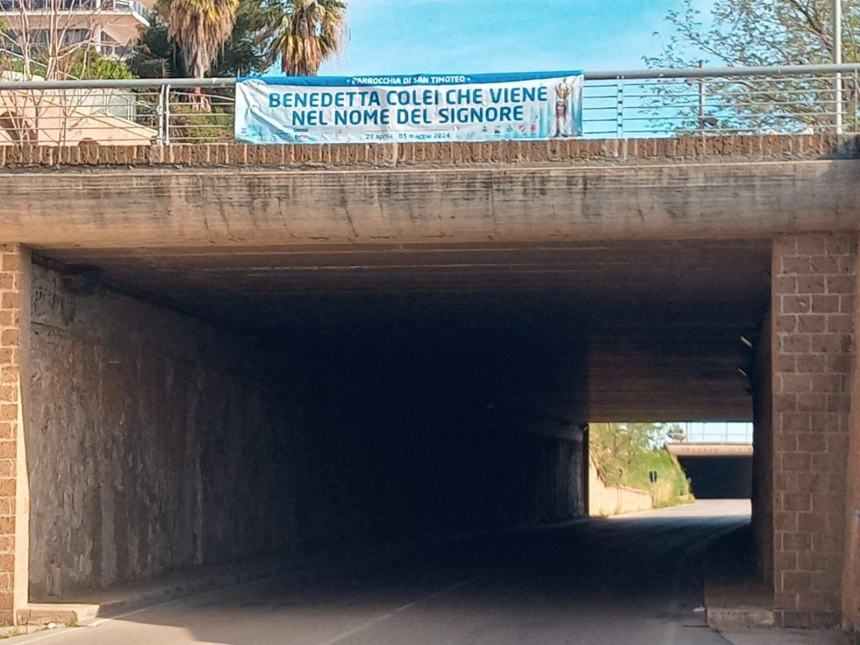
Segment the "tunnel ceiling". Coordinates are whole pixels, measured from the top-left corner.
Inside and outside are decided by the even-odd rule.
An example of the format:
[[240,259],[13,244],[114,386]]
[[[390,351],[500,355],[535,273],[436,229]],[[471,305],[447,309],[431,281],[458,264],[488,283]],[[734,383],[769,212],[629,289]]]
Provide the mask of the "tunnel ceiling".
[[766,241],[685,241],[595,244],[331,247],[124,249],[39,249],[41,260],[84,284],[96,281],[236,329],[293,340],[308,337],[382,335],[443,328],[453,335],[463,328],[485,328],[504,344],[505,334],[575,334],[588,344],[589,417],[593,420],[750,419],[749,383],[737,368],[749,369],[749,350],[739,341],[742,334],[754,340],[769,302],[770,244]]

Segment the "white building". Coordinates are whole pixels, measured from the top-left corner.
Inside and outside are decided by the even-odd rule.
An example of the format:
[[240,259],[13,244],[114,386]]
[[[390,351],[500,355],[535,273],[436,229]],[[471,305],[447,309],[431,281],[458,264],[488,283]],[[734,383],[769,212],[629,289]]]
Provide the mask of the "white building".
[[19,50],[28,45],[31,51],[47,50],[50,46],[71,47],[78,44],[91,46],[102,54],[111,57],[123,57],[138,36],[140,28],[149,26],[150,10],[156,0],[0,0],[0,23],[4,23],[11,32],[11,38],[7,37],[6,47]]

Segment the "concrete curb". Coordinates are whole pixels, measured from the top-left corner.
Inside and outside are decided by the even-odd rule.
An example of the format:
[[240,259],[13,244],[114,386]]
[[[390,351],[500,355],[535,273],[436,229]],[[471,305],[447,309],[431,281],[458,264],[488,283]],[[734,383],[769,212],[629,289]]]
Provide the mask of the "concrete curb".
[[85,625],[98,618],[107,618],[152,605],[199,593],[226,589],[243,583],[262,580],[289,570],[298,570],[334,556],[329,555],[302,559],[286,563],[282,560],[272,561],[268,560],[248,565],[233,565],[218,567],[208,571],[190,572],[171,575],[144,585],[125,588],[98,596],[79,598],[80,602],[29,603],[26,607],[19,609],[16,616],[19,625],[47,625],[51,623],[69,626]]
[[705,560],[703,569],[704,599],[707,624],[712,629],[718,632],[732,632],[755,629],[768,629],[776,626],[776,615],[774,610],[773,595],[756,577],[753,562],[739,563],[727,570],[722,564],[724,551],[733,552],[746,545],[750,537],[747,531],[731,531],[719,537],[713,542]]
[[773,609],[749,606],[725,607],[711,607],[706,604],[706,618],[709,627],[718,632],[725,632],[752,629],[770,628],[775,626],[775,615]]

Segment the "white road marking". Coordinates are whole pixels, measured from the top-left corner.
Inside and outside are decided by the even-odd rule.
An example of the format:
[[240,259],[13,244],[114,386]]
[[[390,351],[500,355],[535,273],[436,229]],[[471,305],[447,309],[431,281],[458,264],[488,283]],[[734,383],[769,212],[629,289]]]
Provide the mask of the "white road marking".
[[473,578],[466,579],[392,610],[340,634],[328,640],[316,644],[319,645],[334,645],[342,642],[348,638],[373,627],[390,619],[401,613],[406,611],[414,607],[463,587],[477,580]]

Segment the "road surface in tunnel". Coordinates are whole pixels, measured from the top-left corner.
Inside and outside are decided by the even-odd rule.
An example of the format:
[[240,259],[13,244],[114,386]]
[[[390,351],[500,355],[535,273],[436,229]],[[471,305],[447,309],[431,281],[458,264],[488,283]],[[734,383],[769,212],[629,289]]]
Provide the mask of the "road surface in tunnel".
[[434,645],[577,644],[608,645],[715,644],[727,642],[705,626],[702,605],[701,555],[713,539],[749,522],[749,501],[714,501],[612,519],[580,520],[560,527],[473,538],[392,552],[381,558],[343,560],[305,571],[180,599],[95,623],[88,627],[38,633],[9,641],[99,645],[180,645],[199,643],[234,645],[282,644],[297,645]]

